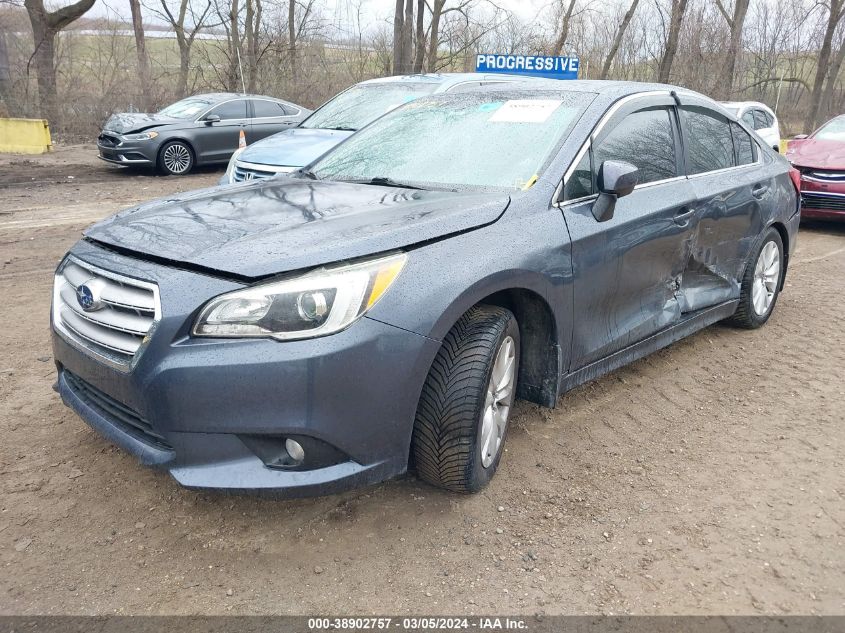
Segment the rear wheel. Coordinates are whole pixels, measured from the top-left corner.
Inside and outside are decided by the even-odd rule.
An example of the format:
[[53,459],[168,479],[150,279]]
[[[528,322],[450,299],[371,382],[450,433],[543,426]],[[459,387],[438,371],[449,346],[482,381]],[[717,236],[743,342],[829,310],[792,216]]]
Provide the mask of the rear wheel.
[[750,329],[758,328],[767,322],[773,311],[779,294],[783,272],[783,244],[779,231],[770,227],[750,260],[743,277],[739,304],[736,312],[730,320],[731,324]]
[[189,173],[192,169],[194,165],[194,156],[192,148],[186,143],[182,141],[172,141],[163,145],[159,153],[158,165],[161,171],[169,175],[183,175]]
[[520,337],[516,319],[510,311],[500,307],[479,305],[464,314],[445,338],[424,385],[417,412],[412,443],[413,456],[419,476],[428,483],[457,492],[474,492],[484,487],[494,475],[500,461],[510,413],[515,397],[520,351]]

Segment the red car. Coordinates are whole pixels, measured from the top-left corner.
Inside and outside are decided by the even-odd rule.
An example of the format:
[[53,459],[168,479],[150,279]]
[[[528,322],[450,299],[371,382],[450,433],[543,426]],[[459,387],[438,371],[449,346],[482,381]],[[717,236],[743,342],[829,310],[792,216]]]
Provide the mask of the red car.
[[800,135],[788,143],[786,158],[801,172],[800,187],[802,202],[801,212],[803,218],[812,218],[845,220],[845,115],[840,115],[829,121],[809,136]]

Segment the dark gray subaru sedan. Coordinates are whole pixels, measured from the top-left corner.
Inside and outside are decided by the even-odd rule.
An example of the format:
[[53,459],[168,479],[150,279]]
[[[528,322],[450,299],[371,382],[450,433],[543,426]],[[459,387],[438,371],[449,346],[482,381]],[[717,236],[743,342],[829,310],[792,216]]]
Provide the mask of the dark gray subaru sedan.
[[319,494],[390,478],[413,466],[422,479],[454,491],[478,491],[499,466],[515,396],[552,408],[563,392],[721,320],[754,329],[769,320],[781,290],[799,222],[798,193],[789,164],[708,98],[669,85],[539,80],[426,97],[394,110],[293,175],[169,197],[128,209],[88,229],[57,268],[52,307],[53,340],[61,398],[91,426],[147,464],[162,467],[186,487],[270,491],[286,496]]

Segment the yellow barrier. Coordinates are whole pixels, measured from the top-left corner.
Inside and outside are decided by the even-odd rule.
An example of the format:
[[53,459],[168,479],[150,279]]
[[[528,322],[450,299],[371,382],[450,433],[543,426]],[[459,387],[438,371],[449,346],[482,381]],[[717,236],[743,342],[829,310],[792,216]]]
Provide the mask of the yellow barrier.
[[0,118],[0,153],[41,154],[52,150],[52,145],[48,122],[42,119]]
[[785,154],[787,149],[787,146],[789,141],[786,139],[781,139],[780,142],[780,152],[781,154]]

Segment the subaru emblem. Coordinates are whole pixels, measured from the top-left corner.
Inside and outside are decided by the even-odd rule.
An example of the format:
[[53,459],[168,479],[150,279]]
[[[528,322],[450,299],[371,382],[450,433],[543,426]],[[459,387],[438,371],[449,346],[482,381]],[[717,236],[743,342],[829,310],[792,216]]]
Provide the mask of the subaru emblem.
[[76,289],[76,295],[77,301],[84,311],[89,312],[98,310],[103,307],[103,303],[95,293],[94,289],[86,283],[79,285]]

